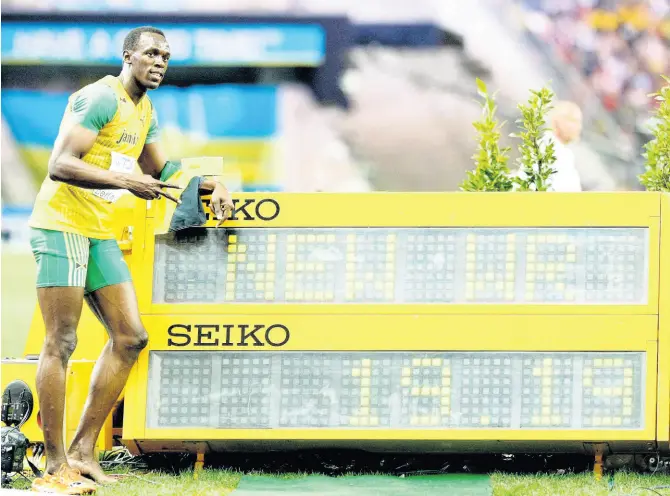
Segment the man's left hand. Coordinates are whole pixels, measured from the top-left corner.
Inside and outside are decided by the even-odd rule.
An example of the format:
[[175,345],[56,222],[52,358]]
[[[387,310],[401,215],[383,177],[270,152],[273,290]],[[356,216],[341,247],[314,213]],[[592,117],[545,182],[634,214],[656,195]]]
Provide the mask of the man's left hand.
[[231,196],[226,187],[219,183],[217,183],[211,195],[210,208],[217,219],[219,221],[216,227],[220,227],[228,217],[229,218],[233,210],[233,204]]

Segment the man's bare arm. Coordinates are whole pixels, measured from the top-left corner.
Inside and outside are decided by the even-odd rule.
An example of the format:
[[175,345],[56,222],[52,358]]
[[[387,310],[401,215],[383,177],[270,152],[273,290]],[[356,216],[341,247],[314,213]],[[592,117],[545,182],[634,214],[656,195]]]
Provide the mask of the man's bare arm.
[[80,159],[92,148],[99,133],[76,124],[58,136],[48,167],[49,176],[52,180],[62,182],[85,189],[127,189],[136,196],[149,200],[164,196],[172,200],[178,201],[160,189],[164,187],[179,188],[157,180],[150,176],[139,176],[114,172],[91,165]]
[[62,132],[58,137],[48,165],[49,176],[52,180],[62,182],[83,188],[90,189],[102,188],[107,189],[125,189],[124,174],[112,172],[89,164],[80,159],[93,147],[98,133],[77,124]]

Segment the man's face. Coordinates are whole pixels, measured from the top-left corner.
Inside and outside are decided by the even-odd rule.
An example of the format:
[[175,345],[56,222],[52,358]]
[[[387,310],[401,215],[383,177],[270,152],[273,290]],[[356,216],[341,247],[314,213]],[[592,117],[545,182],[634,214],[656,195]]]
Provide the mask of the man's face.
[[572,114],[563,115],[555,120],[556,134],[566,143],[570,143],[578,140],[582,130],[582,119],[581,114],[572,113]]
[[130,64],[132,74],[139,84],[148,89],[154,89],[158,88],[164,77],[170,56],[169,46],[165,38],[159,34],[146,32],[142,33],[135,50],[131,52],[124,52],[124,62]]

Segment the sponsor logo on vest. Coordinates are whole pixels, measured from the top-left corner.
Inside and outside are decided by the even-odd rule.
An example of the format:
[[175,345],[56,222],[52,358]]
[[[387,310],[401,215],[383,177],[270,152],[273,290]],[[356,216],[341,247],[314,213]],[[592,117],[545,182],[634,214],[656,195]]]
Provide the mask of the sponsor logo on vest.
[[138,143],[138,138],[137,134],[133,133],[128,133],[126,129],[124,129],[121,136],[117,142],[116,140],[116,144],[126,143],[134,146]]
[[261,347],[265,346],[278,347],[284,346],[290,340],[290,331],[286,326],[279,324],[273,324],[268,326],[261,324],[198,324],[194,325],[184,324],[173,324],[168,329],[168,339],[167,346],[172,347],[184,347],[188,346],[200,348],[209,347]]

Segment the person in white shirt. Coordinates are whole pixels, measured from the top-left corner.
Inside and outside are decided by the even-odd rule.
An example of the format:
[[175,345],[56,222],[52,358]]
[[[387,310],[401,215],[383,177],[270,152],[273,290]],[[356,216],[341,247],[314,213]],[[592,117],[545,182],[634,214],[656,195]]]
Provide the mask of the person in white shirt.
[[[542,141],[551,140],[554,144],[554,149],[556,160],[551,166],[556,172],[549,177],[548,191],[563,192],[577,192],[582,191],[580,177],[575,165],[574,152],[567,146],[579,138],[582,128],[582,112],[578,105],[569,101],[561,101],[556,103],[549,115],[550,130],[545,135]],[[525,177],[524,173],[521,169],[518,173],[518,177]]]

